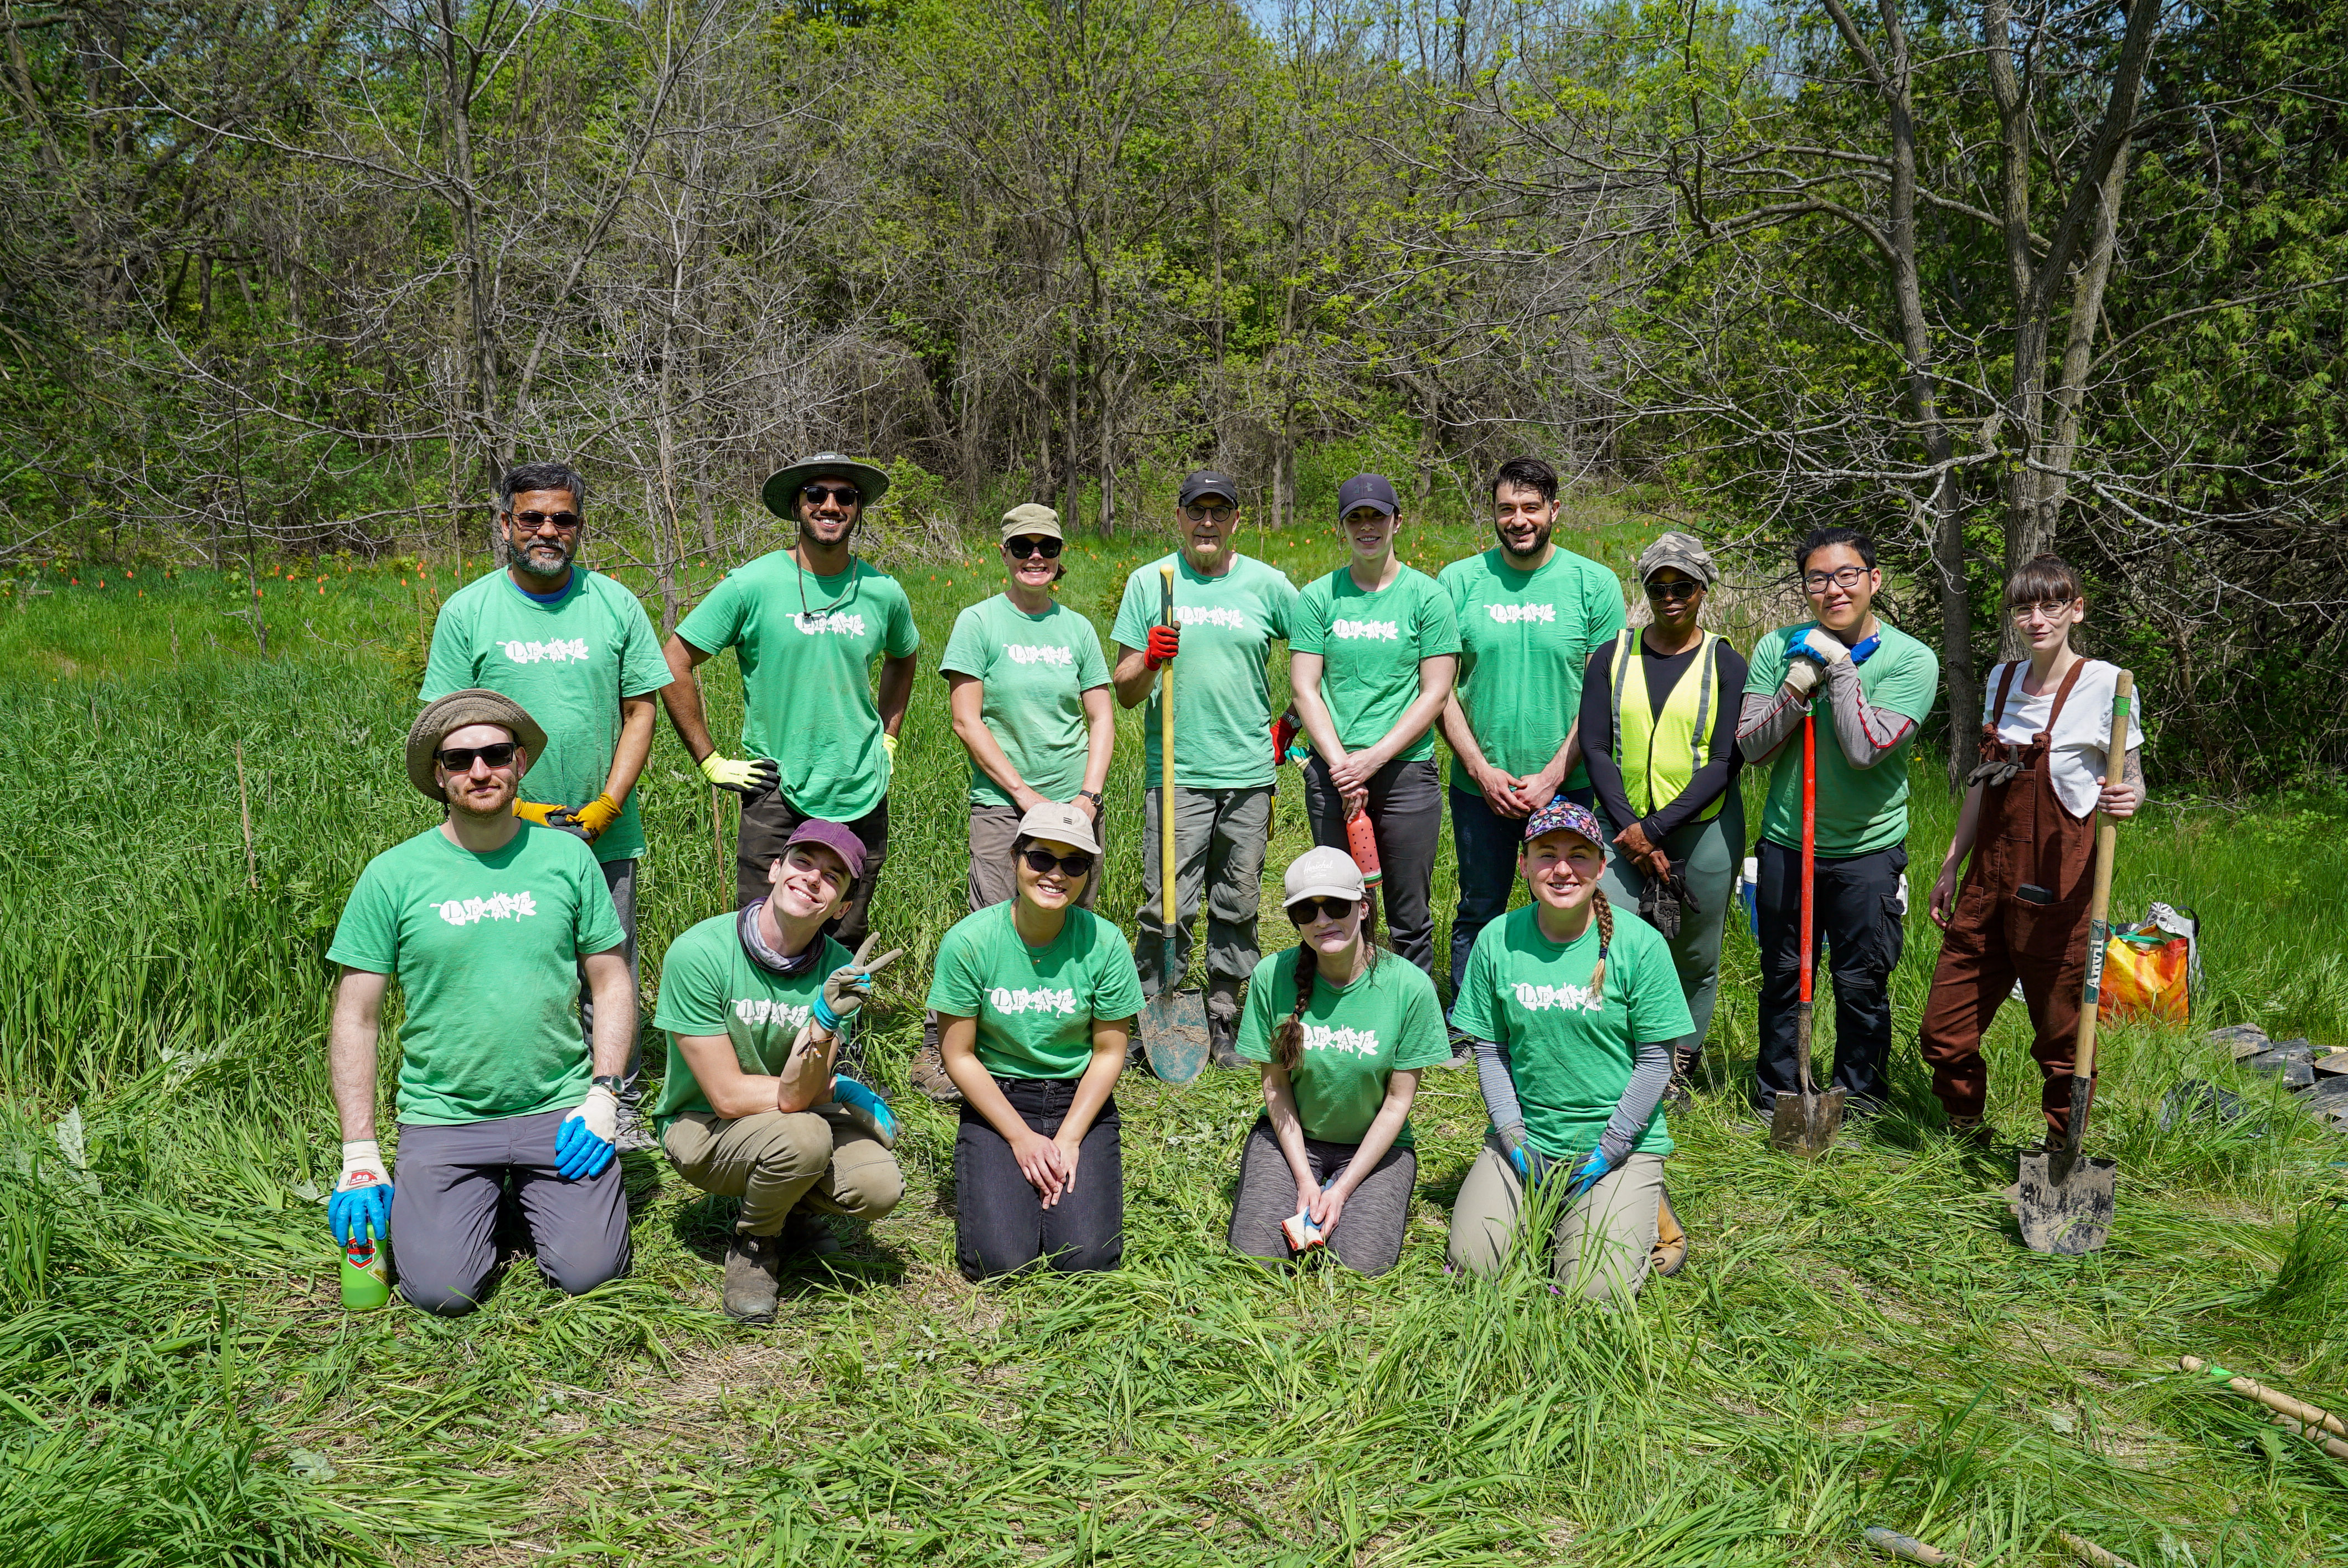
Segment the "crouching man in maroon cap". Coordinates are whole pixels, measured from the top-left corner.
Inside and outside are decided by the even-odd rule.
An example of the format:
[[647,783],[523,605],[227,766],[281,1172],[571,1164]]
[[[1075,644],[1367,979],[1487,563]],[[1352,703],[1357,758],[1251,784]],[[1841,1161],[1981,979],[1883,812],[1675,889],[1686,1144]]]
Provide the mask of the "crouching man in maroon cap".
[[853,957],[822,930],[850,903],[865,869],[866,845],[845,824],[812,818],[798,824],[767,869],[768,892],[738,911],[706,918],[676,938],[665,955],[654,1024],[673,1037],[667,1075],[653,1115],[670,1164],[694,1186],[743,1201],[726,1262],[723,1299],[726,1315],[744,1321],[769,1321],[775,1315],[784,1265],[840,1250],[818,1216],[830,1214],[874,1221],[889,1214],[903,1195],[902,1177],[891,1153],[898,1126],[884,1099],[834,1068],[876,974],[902,952],[869,959],[871,937]]
[[[479,1305],[496,1267],[496,1214],[510,1185],[542,1274],[573,1296],[624,1273],[630,1258],[626,1208],[614,1147],[621,1081],[633,1036],[636,1002],[622,924],[594,853],[582,838],[514,815],[518,783],[547,743],[543,729],[510,696],[468,688],[430,702],[415,721],[405,749],[409,781],[446,810],[445,821],[374,857],[349,895],[327,957],[342,967],[330,1031],[331,1080],[343,1134],[343,1170],[328,1208],[337,1241],[388,1232],[394,1176],[376,1143],[375,1103],[381,1006],[395,976],[405,999],[398,1091],[396,1272],[401,1293],[412,1304],[443,1316],[461,1316]],[[577,1005],[582,969],[594,1007],[592,1061]]]

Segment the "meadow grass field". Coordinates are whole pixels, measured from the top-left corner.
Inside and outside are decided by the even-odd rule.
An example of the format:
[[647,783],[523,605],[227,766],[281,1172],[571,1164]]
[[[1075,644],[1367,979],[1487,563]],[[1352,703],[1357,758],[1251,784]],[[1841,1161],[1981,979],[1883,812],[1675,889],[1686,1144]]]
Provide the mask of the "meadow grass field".
[[[829,1266],[795,1272],[776,1326],[732,1326],[715,1308],[726,1214],[646,1156],[629,1156],[633,1276],[570,1301],[520,1264],[471,1318],[342,1312],[320,1195],[338,1168],[323,1059],[328,933],[363,862],[435,820],[397,764],[421,665],[420,628],[455,564],[287,563],[254,580],[196,569],[20,580],[0,615],[0,1563],[1350,1563],[1827,1564],[1873,1561],[1858,1531],[1882,1522],[1983,1563],[2056,1563],[2067,1529],[2147,1567],[2348,1562],[2348,1469],[2176,1368],[2178,1353],[2203,1355],[2335,1409],[2348,1407],[2348,1144],[2190,1033],[2128,1025],[2108,1033],[2093,1144],[2123,1171],[2109,1249],[2082,1260],[2028,1254],[2000,1196],[2014,1161],[1949,1143],[1911,1046],[1936,945],[1921,904],[1954,816],[1938,759],[1921,761],[1892,1110],[1813,1166],[1771,1153],[1746,1105],[1758,970],[1740,923],[1731,935],[1709,1088],[1675,1124],[1672,1193],[1695,1239],[1690,1266],[1620,1315],[1565,1305],[1532,1267],[1479,1285],[1445,1276],[1443,1227],[1484,1121],[1472,1074],[1431,1071],[1419,1105],[1421,1182],[1402,1266],[1373,1281],[1322,1263],[1274,1277],[1222,1246],[1237,1147],[1260,1102],[1253,1074],[1213,1072],[1189,1089],[1126,1081],[1128,1262],[1119,1273],[973,1287],[952,1266],[951,1114],[903,1090],[931,951],[963,907],[964,769],[934,665],[955,610],[999,586],[991,553],[901,563],[924,639],[875,923],[908,948],[871,1014],[874,1062],[906,1122],[907,1202]],[[2243,802],[2161,800],[2121,835],[2116,907],[2166,899],[2204,917],[2207,976],[2198,1019],[2348,1044],[2348,798],[2336,792]],[[664,725],[644,783],[646,989],[668,938],[730,897],[730,845],[714,846],[710,798]],[[1109,795],[1114,853],[1102,909],[1128,922],[1140,886],[1138,723],[1126,713]],[[1166,547],[1135,538],[1075,546],[1064,595],[1106,627],[1124,572]],[[2017,1006],[1992,1037],[1994,1118],[2028,1132],[2037,1094]],[[1652,521],[1593,504],[1567,541],[1625,571]],[[2159,1127],[2163,1099],[2193,1078],[2241,1094],[2247,1117]],[[1242,538],[1301,581],[1341,559],[1329,532]],[[1410,535],[1406,554],[1429,569],[1485,542],[1466,527]],[[1307,846],[1299,787],[1284,772],[1271,866]],[[704,671],[722,736],[739,706],[730,660]],[[1292,937],[1268,907],[1266,947]]]

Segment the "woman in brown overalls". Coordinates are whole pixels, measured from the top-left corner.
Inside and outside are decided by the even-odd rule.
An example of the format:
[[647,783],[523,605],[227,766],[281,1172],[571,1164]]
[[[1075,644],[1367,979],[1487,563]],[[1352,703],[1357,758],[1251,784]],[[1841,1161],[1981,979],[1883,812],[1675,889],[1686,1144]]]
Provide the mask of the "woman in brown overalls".
[[1945,934],[1919,1040],[1952,1134],[1985,1143],[1986,1071],[1980,1042],[2018,979],[2035,1030],[2032,1051],[2043,1074],[2042,1108],[2050,1135],[2062,1132],[2067,1121],[2075,1044],[2084,987],[2096,813],[2130,817],[2144,799],[2139,729],[2133,719],[2122,777],[2111,781],[2106,759],[2116,667],[2082,657],[2070,644],[2071,629],[2085,619],[2086,607],[2075,572],[2053,556],[2041,555],[2013,574],[2004,595],[2018,631],[2030,644],[2029,659],[1995,666],[1988,680],[1980,764],[1973,772],[1953,840],[1931,896],[1930,914]]

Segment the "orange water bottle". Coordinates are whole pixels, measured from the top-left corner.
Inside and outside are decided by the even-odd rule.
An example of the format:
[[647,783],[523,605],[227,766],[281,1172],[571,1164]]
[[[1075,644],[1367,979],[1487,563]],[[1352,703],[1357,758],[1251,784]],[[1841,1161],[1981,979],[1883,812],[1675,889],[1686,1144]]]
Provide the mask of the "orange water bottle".
[[1365,808],[1356,808],[1348,817],[1345,824],[1348,851],[1363,875],[1366,886],[1379,886],[1383,875],[1373,825]]

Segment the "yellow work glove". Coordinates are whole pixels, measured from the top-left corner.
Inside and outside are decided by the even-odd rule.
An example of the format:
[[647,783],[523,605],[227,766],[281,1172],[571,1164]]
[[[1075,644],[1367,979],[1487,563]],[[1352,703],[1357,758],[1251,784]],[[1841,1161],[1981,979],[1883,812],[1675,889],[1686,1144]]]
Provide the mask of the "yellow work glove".
[[606,793],[600,794],[592,800],[579,809],[575,815],[577,825],[591,843],[622,815],[623,807]]
[[771,760],[760,758],[736,761],[714,752],[701,759],[697,765],[704,777],[712,784],[746,796],[764,793],[776,787],[778,778],[778,765]]
[[892,774],[899,747],[899,736],[884,731],[881,737]]
[[548,827],[585,838],[593,836],[582,830],[577,813],[568,806],[516,799],[513,814],[518,817]]

